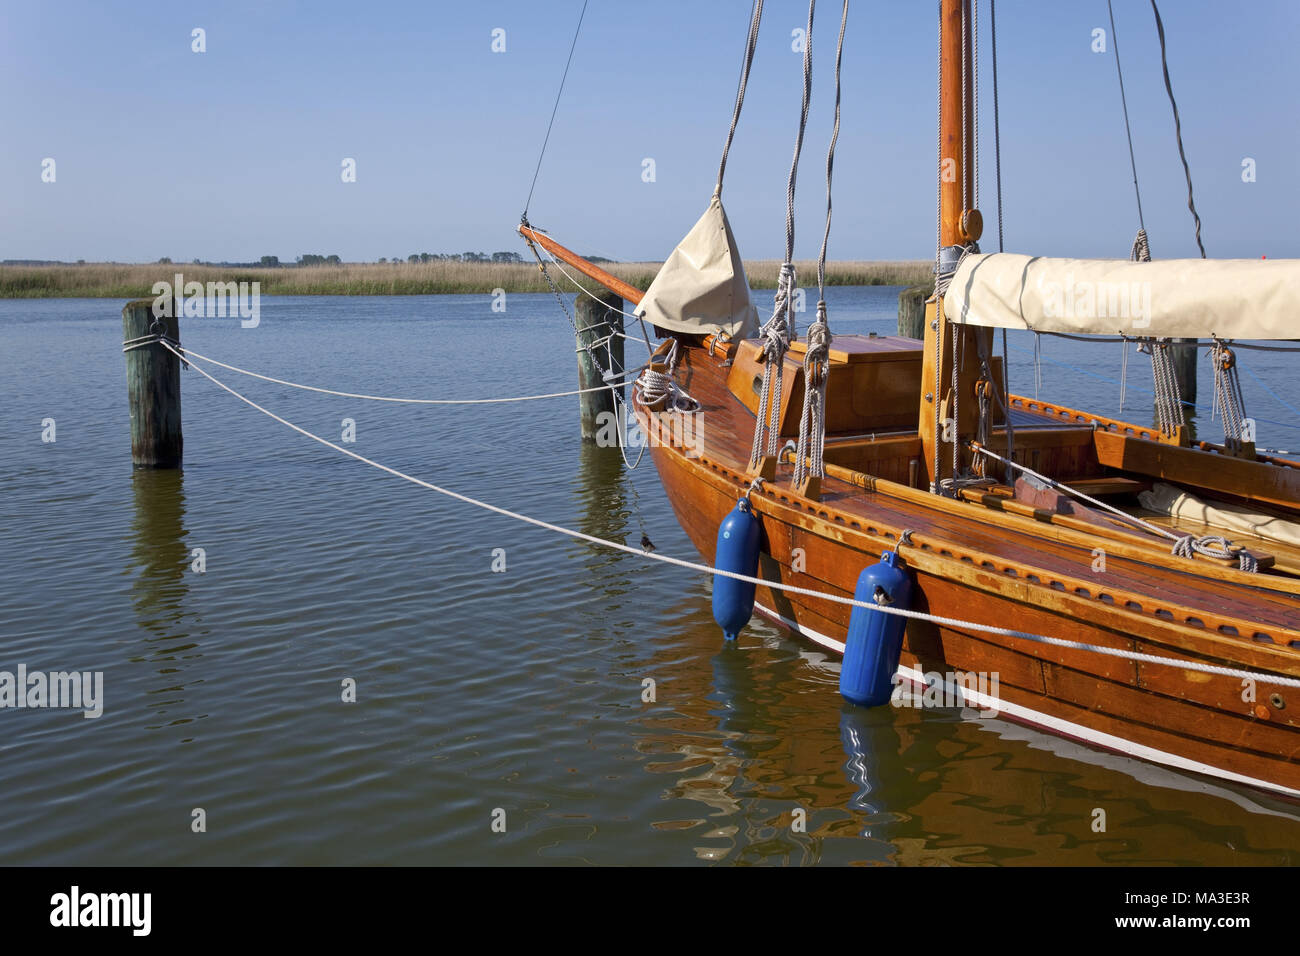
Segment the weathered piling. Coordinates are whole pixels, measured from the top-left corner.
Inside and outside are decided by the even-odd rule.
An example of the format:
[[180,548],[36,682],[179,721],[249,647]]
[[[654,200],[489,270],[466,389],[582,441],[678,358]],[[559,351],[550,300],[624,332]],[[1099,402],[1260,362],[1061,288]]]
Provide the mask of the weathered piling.
[[1195,338],[1173,338],[1171,342],[1171,357],[1183,404],[1184,416],[1190,421],[1194,412],[1194,406],[1197,400],[1197,364],[1199,353]]
[[[608,370],[621,382],[624,372],[624,343],[622,337],[623,299],[613,292],[601,292],[596,298],[580,292],[577,297],[575,310],[577,357],[580,389],[591,389],[606,384],[602,370]],[[595,441],[603,424],[608,430],[608,424],[618,413],[618,405],[611,389],[583,393],[579,397],[583,440]],[[622,384],[617,386],[619,398],[624,395]]]
[[128,393],[133,465],[144,468],[178,468],[182,466],[183,448],[180,384],[181,364],[179,358],[155,339],[160,333],[180,345],[178,311],[172,307],[170,316],[154,317],[152,298],[129,302],[123,309],[122,320]]
[[898,336],[920,339],[924,338],[925,303],[933,291],[932,286],[917,286],[900,291],[898,299]]

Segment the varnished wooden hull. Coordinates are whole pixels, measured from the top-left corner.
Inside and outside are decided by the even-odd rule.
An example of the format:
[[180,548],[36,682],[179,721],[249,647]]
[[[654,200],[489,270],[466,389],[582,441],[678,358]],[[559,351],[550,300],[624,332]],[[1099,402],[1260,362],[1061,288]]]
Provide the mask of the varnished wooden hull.
[[[953,619],[953,624],[908,621],[902,661],[902,675],[916,679],[927,673],[967,672],[997,674],[997,714],[1097,746],[1191,771],[1300,798],[1300,693],[1260,683],[1249,701],[1241,679],[1107,656],[975,631],[956,622],[967,621],[1137,652],[1294,676],[1300,673],[1285,597],[1265,644],[1242,633],[1231,645],[1204,625],[1217,621],[1198,609],[1177,609],[1168,616],[1097,600],[1099,595],[1067,575],[1017,575],[972,525],[971,542],[959,534],[918,536],[918,545],[900,547],[899,509],[874,521],[871,510],[850,511],[833,493],[816,502],[801,498],[790,489],[787,471],[751,500],[763,526],[762,578],[850,597],[861,569],[879,559],[881,551],[897,548],[915,573],[918,597],[914,609]],[[651,453],[677,517],[701,554],[712,563],[718,524],[750,483],[737,462],[749,449],[739,446],[739,435],[717,438],[700,455],[676,442],[659,414],[636,404],[641,427],[651,439]],[[852,607],[760,585],[756,603],[762,611],[830,650],[841,650]],[[687,378],[707,411],[728,399],[713,379],[719,372],[698,357]],[[803,571],[792,572],[794,549],[802,549]],[[1151,590],[1158,600],[1163,583],[1156,579]]]

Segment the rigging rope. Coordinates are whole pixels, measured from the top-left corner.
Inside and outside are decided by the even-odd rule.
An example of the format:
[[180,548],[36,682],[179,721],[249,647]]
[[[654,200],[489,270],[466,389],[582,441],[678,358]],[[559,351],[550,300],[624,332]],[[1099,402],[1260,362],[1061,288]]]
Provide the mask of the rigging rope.
[[1206,253],[1201,238],[1201,220],[1195,208],[1191,175],[1182,140],[1180,115],[1174,96],[1167,62],[1166,39],[1162,20],[1155,0],[1150,0],[1157,27],[1160,46],[1164,83],[1172,108],[1179,154],[1184,169],[1188,192],[1188,207],[1193,217],[1195,225],[1195,236],[1201,258],[1206,258]]
[[[1122,334],[1114,336],[1090,335],[1082,335],[1043,330],[1031,330],[1037,335],[1048,336],[1093,344],[1100,344],[1136,341],[1135,337]],[[1228,341],[1234,348],[1251,350],[1290,353],[1300,352],[1300,346],[1274,346]],[[1188,344],[1202,345],[1212,347],[1218,339],[1212,337],[1204,340],[1196,339],[1181,340]]]
[[980,161],[979,138],[980,133],[979,110],[980,93],[979,80],[979,64],[978,45],[979,37],[978,20],[979,0],[971,0],[971,48],[970,65],[972,112],[971,123],[972,154],[971,161],[973,190],[972,205],[967,208],[980,209],[980,186],[979,165]]
[[951,442],[951,461],[952,471],[947,488],[950,494],[955,495],[960,477],[960,457],[959,444],[956,437],[960,421],[960,403],[959,370],[961,363],[959,356],[959,343],[960,339],[958,323],[950,323],[952,331],[951,370],[952,389],[951,393],[951,417],[953,432],[953,438]]
[[1151,358],[1155,393],[1155,408],[1159,428],[1164,436],[1172,438],[1185,423],[1180,387],[1177,374],[1171,354],[1172,342],[1168,338],[1156,339],[1139,339],[1138,351],[1149,353]]
[[[1134,185],[1140,229],[1138,235],[1144,240],[1146,235],[1139,188],[1134,149],[1133,145],[1119,50],[1112,5],[1112,0],[1107,0],[1108,11],[1111,29],[1111,41],[1114,48],[1124,121]],[[1139,260],[1135,253],[1133,258],[1138,261],[1149,261],[1149,257],[1144,260]]]
[[[998,66],[996,14],[996,0],[989,0],[990,16],[992,87],[994,120],[995,175],[998,228],[998,252],[1004,252],[1004,219],[1001,168]],[[1001,331],[1002,353],[1002,379],[999,385],[1001,392],[1001,403],[1004,410],[1004,426],[1007,442],[1008,456],[1014,461],[1015,455],[1014,425],[1008,408],[1009,377],[1008,332],[1004,327]],[[983,349],[983,342],[980,338],[980,348]]]
[[825,297],[825,268],[832,217],[832,187],[834,155],[840,127],[841,111],[841,74],[843,45],[847,24],[848,0],[844,0],[835,61],[835,101],[833,127],[827,155],[826,170],[827,213],[817,266],[819,293],[815,322],[808,328],[804,367],[805,394],[796,453],[793,483],[797,488],[809,477],[824,478],[825,405],[829,368],[829,350],[832,339],[828,324]]
[[[1124,385],[1124,379],[1115,379],[1097,372],[1091,369],[1043,356],[1043,361],[1099,380],[1111,384]],[[1300,409],[1288,403],[1274,392],[1247,366],[1241,366],[1272,398],[1300,417]],[[1289,422],[1253,416],[1255,421],[1288,428],[1300,428],[1300,424],[1294,421]],[[1182,405],[1186,408],[1202,412],[1207,410],[1193,402],[1183,400]],[[1136,340],[1128,338],[1116,337],[1101,340],[1108,342],[1127,342]],[[1010,345],[1011,349],[1026,355],[1032,355],[1031,350]],[[1153,396],[1153,391],[1131,386],[1134,390]],[[1233,348],[1248,348],[1244,344],[1234,343]],[[1053,333],[1038,333],[1045,336]]]
[[[224,391],[275,421],[312,440],[372,467],[432,491],[484,510],[597,546],[715,576],[722,576],[789,593],[819,598],[831,602],[933,623],[1055,646],[1082,650],[1119,658],[1255,681],[1272,685],[1300,687],[1300,679],[1209,664],[1194,660],[1183,660],[1073,641],[935,615],[851,598],[733,572],[639,548],[567,528],[486,502],[425,481],[373,460],[304,429],[247,398],[195,364],[193,368]],[[165,341],[159,344],[179,356],[179,352]]]
[[[557,302],[573,329],[576,337],[580,337],[579,328],[564,299],[563,295],[552,278],[534,243],[526,240],[539,264],[540,270]],[[609,336],[603,339],[584,341],[581,346],[582,350],[586,351],[592,362],[600,372],[603,380],[609,383],[616,377],[612,368],[607,368],[596,353],[596,346],[601,343],[607,343]],[[597,297],[591,296],[611,312],[621,312],[621,310],[613,309]],[[615,393],[616,400],[621,398]],[[607,348],[605,354],[610,355]]]
[[[640,445],[635,462],[629,461],[626,449],[626,420],[629,412],[626,399],[619,387],[611,387],[611,395],[614,400],[619,438],[619,449],[625,465],[632,471],[639,466],[645,451],[645,443]],[[570,312],[562,294],[551,277],[534,243],[528,240],[529,246],[538,262],[542,273],[554,296],[574,331],[575,337],[579,337],[578,324]],[[609,385],[614,386],[625,373],[621,370],[617,377],[612,369],[606,368],[597,353],[596,341],[587,341],[582,344],[582,349],[586,351],[592,362],[600,372],[603,381]],[[606,354],[612,359],[611,351],[606,347]],[[642,368],[648,371],[648,364]],[[608,342],[608,337],[600,341]]]
[[561,98],[587,6],[588,0],[584,0],[582,9],[574,35],[550,119],[540,153],[522,216],[520,221],[527,222],[527,213],[535,187]]
[[[639,314],[611,307],[606,301],[583,285],[569,272],[564,267],[563,263],[548,250],[542,249],[550,261],[569,281],[577,290],[603,306],[610,311],[620,313],[624,318],[635,319],[641,319]],[[548,271],[548,267],[529,238],[524,240],[533,248],[535,256],[539,261],[539,266],[542,271]],[[621,336],[631,341],[640,341],[630,336],[625,335]]]
[[[809,0],[808,20],[803,55],[803,81],[800,118],[787,185],[786,234],[786,253],[784,264],[792,267],[795,232],[795,220],[794,207],[798,166],[810,107],[812,75],[812,47],[815,0]],[[791,322],[791,334],[794,334],[793,322]]]
[[[941,286],[943,257],[942,252],[942,199],[940,190],[936,190],[935,220],[936,232],[935,260],[934,264],[936,311],[930,327],[935,333],[933,363],[935,377],[934,389],[931,394],[933,450],[930,493],[937,493],[939,487],[940,455],[940,376],[942,343],[939,333],[943,302]],[[940,28],[936,33],[936,149],[937,166],[936,171],[936,182],[941,182],[944,174],[944,157],[942,125],[942,86],[943,32]],[[938,7],[940,23],[943,15],[943,2],[939,0]]]
[[[994,118],[996,193],[998,214],[998,252],[1004,251],[1003,209],[1003,200],[1000,155],[1000,132],[996,12],[996,0],[990,0],[990,21]],[[1005,370],[1005,354],[1006,330],[1003,328],[1004,358],[1004,372]]]
[[843,44],[847,24],[848,0],[843,1],[841,24],[837,44],[835,75],[835,101],[832,134],[828,148],[826,166],[827,212],[817,266],[819,298],[824,298],[827,253],[832,214],[832,180],[834,156],[840,128],[841,108],[841,71]]
[[961,133],[962,137],[961,146],[962,151],[961,160],[961,194],[962,212],[971,208],[971,200],[968,194],[968,184],[970,180],[968,118],[966,105],[968,101],[968,79],[970,75],[968,23],[966,12],[967,7],[963,4],[961,20]]
[[1231,454],[1241,454],[1245,440],[1245,407],[1235,355],[1226,343],[1216,339],[1209,354],[1214,370],[1214,400],[1211,419],[1216,411],[1221,415],[1224,431],[1224,446]]
[[758,37],[763,7],[763,0],[754,0],[752,8],[750,25],[741,72],[739,79],[732,118],[720,162],[715,190],[715,195],[720,195],[722,189],[728,153],[732,143],[741,113],[748,80]]
[[[980,401],[979,434],[977,441],[982,445],[987,444],[993,433],[993,423],[991,413],[991,395],[994,385],[989,344],[980,336],[975,336],[985,382],[982,388],[977,382],[977,395]],[[997,399],[1003,414],[1003,422],[1006,439],[1007,457],[1015,461],[1015,430],[1012,420],[1009,394],[1006,390],[1007,373],[1005,367],[1007,360],[1004,341],[1003,362],[1004,360],[1003,381],[997,383]],[[984,478],[986,470],[982,455],[975,455],[973,461],[977,478]]]
[[756,466],[762,457],[776,455],[781,422],[781,396],[783,385],[784,358],[796,333],[796,323],[791,311],[796,285],[795,269],[793,264],[795,223],[794,208],[797,173],[810,105],[812,72],[812,48],[815,0],[809,0],[807,28],[804,39],[803,62],[803,82],[800,118],[787,185],[786,232],[785,257],[779,271],[773,314],[760,330],[763,348],[760,358],[764,366],[759,405],[751,451],[751,466]]
[[1127,386],[1127,375],[1129,356],[1129,351],[1127,337],[1121,340],[1121,373],[1119,395],[1119,413],[1123,414],[1125,405]]
[[1149,263],[1151,259],[1151,239],[1147,239],[1147,230],[1140,228],[1134,238],[1134,245],[1128,252],[1128,259],[1137,263]]
[[1042,364],[1041,333],[1034,331],[1034,346],[1033,351],[1035,391],[1035,400],[1039,400],[1040,396],[1042,373]]
[[1130,260],[1136,262],[1152,262],[1148,236],[1144,228],[1140,228],[1134,239],[1130,254]]

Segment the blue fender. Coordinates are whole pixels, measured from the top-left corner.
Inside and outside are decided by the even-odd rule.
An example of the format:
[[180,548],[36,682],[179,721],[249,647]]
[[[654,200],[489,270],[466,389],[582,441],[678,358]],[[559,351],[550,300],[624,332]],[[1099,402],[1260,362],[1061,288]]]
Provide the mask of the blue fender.
[[[840,677],[840,692],[845,699],[862,706],[879,706],[889,701],[900,658],[906,619],[902,616],[855,606],[852,611]],[[864,569],[859,576],[854,600],[910,610],[913,589],[912,580],[894,551],[885,551],[880,562]]]
[[[761,525],[753,513],[747,497],[742,497],[721,522],[718,532],[714,566],[719,569],[757,577],[761,535]],[[752,583],[715,574],[713,584],[712,606],[715,620],[722,629],[727,640],[733,640],[752,617],[756,586]]]

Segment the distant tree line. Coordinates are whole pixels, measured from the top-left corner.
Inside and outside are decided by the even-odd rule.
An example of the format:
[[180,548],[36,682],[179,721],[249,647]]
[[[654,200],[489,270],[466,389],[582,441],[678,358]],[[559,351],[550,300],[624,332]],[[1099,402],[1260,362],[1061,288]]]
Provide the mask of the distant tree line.
[[[514,264],[527,261],[518,252],[500,251],[489,254],[473,251],[460,253],[425,253],[412,254],[403,259],[397,256],[390,259],[381,256],[376,262],[384,264],[399,264],[404,261],[411,264],[426,264],[432,262],[448,262]],[[303,266],[343,265],[340,255],[301,254],[293,263],[281,262],[278,256],[265,255],[255,262],[208,261],[195,258],[190,264],[228,268],[248,268],[255,267],[278,268],[291,268]],[[71,265],[72,263],[55,260],[38,260],[6,259],[0,261],[0,265]],[[594,263],[610,263],[616,260],[590,254],[586,259]],[[164,256],[157,259],[157,264],[173,265],[173,258]],[[85,260],[77,260],[77,264],[85,264]]]
[[[380,257],[376,262],[388,264],[398,264],[403,261],[414,264],[444,261],[474,263],[523,263],[523,257],[517,252],[500,251],[489,254],[473,251],[460,253],[412,253],[403,260],[399,255],[392,258]],[[295,264],[283,263],[275,256],[263,256],[259,263],[251,263],[243,265],[260,265],[266,267],[334,265],[342,264],[340,257],[336,255],[304,254],[298,256]]]
[[[480,252],[470,252],[446,254],[427,253],[412,254],[406,257],[406,262],[413,264],[440,261],[446,261],[476,263],[519,263],[524,261],[520,254],[516,252],[497,251],[490,255]],[[390,260],[395,263],[402,261],[397,256]],[[380,262],[387,261],[381,258]]]

